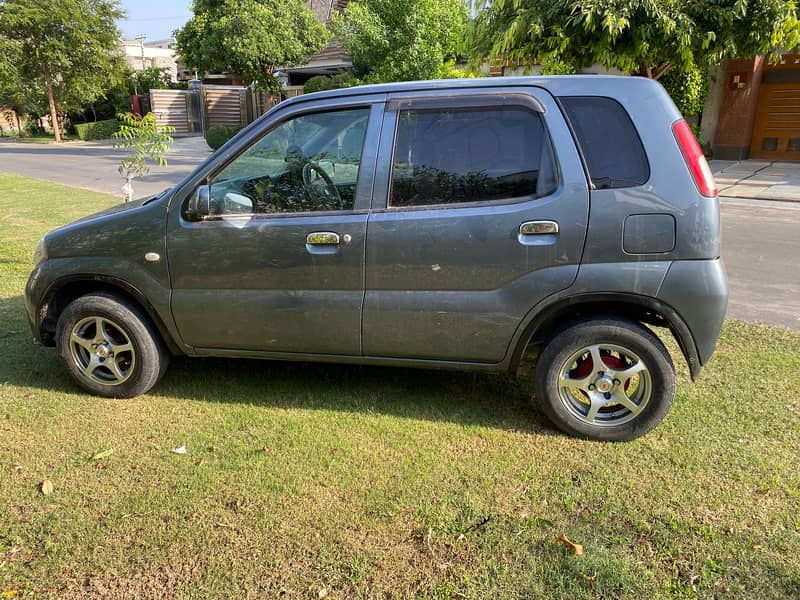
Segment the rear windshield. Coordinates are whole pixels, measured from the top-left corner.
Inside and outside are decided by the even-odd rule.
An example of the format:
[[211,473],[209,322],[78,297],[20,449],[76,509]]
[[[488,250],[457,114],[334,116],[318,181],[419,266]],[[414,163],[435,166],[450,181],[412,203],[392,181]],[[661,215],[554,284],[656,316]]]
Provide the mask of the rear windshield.
[[615,100],[603,97],[580,97],[575,96],[559,98],[571,125],[582,153],[594,187],[598,189],[620,188],[637,186],[646,182],[649,177],[649,166],[645,152],[635,127],[625,109]]

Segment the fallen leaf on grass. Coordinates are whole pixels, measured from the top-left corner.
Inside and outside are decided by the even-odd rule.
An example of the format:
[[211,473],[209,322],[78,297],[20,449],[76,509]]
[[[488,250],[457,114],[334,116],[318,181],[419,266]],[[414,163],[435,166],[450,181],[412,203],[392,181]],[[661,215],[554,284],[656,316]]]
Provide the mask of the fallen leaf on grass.
[[579,556],[584,554],[583,545],[574,543],[568,539],[565,535],[562,534],[555,538],[557,542],[558,542],[569,548],[574,554]]
[[326,588],[324,588],[324,587],[320,589],[318,593],[318,597],[319,599],[323,599],[327,597],[328,596],[328,592]]
[[40,490],[42,494],[46,496],[52,493],[54,489],[53,483],[49,480],[43,480],[40,485]]
[[109,448],[96,454],[90,458],[94,461],[109,457],[113,454],[114,450],[113,448]]
[[3,597],[6,598],[11,598],[15,597],[18,593],[18,591],[16,590],[7,590],[3,592]]
[[171,450],[172,453],[182,455],[187,453],[187,449],[186,449],[185,445],[178,447]]
[[23,466],[20,464],[14,464],[14,466],[13,467],[15,472],[19,472],[19,471],[23,470]]

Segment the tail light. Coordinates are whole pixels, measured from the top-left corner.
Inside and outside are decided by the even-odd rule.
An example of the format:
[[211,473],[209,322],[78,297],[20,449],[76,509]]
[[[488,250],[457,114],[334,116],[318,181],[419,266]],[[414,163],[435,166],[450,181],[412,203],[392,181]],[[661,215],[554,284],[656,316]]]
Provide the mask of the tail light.
[[700,146],[687,122],[683,118],[672,125],[672,130],[680,150],[696,185],[701,195],[708,197],[716,197],[718,192],[714,178]]

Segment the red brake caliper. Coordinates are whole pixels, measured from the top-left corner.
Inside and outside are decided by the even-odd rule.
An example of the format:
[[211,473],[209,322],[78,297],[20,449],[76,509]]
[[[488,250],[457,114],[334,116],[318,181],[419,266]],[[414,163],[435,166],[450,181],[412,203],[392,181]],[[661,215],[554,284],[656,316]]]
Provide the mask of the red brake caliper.
[[[570,375],[576,379],[581,379],[589,375],[593,369],[593,360],[590,354],[579,360],[577,366]],[[603,352],[602,356],[604,365],[615,370],[624,370],[629,366],[620,358]],[[630,384],[630,379],[625,381],[623,388],[627,391]]]

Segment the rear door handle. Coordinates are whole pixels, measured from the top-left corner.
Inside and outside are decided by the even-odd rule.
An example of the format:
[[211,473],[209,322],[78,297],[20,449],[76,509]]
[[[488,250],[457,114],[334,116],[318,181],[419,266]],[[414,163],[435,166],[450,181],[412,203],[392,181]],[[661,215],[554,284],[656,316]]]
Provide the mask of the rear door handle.
[[340,236],[334,232],[326,232],[312,232],[307,235],[307,244],[314,246],[321,246],[340,245]]
[[549,220],[541,220],[539,221],[530,221],[522,223],[519,228],[519,233],[524,236],[531,235],[548,235],[557,234],[559,231],[559,225],[557,222]]

